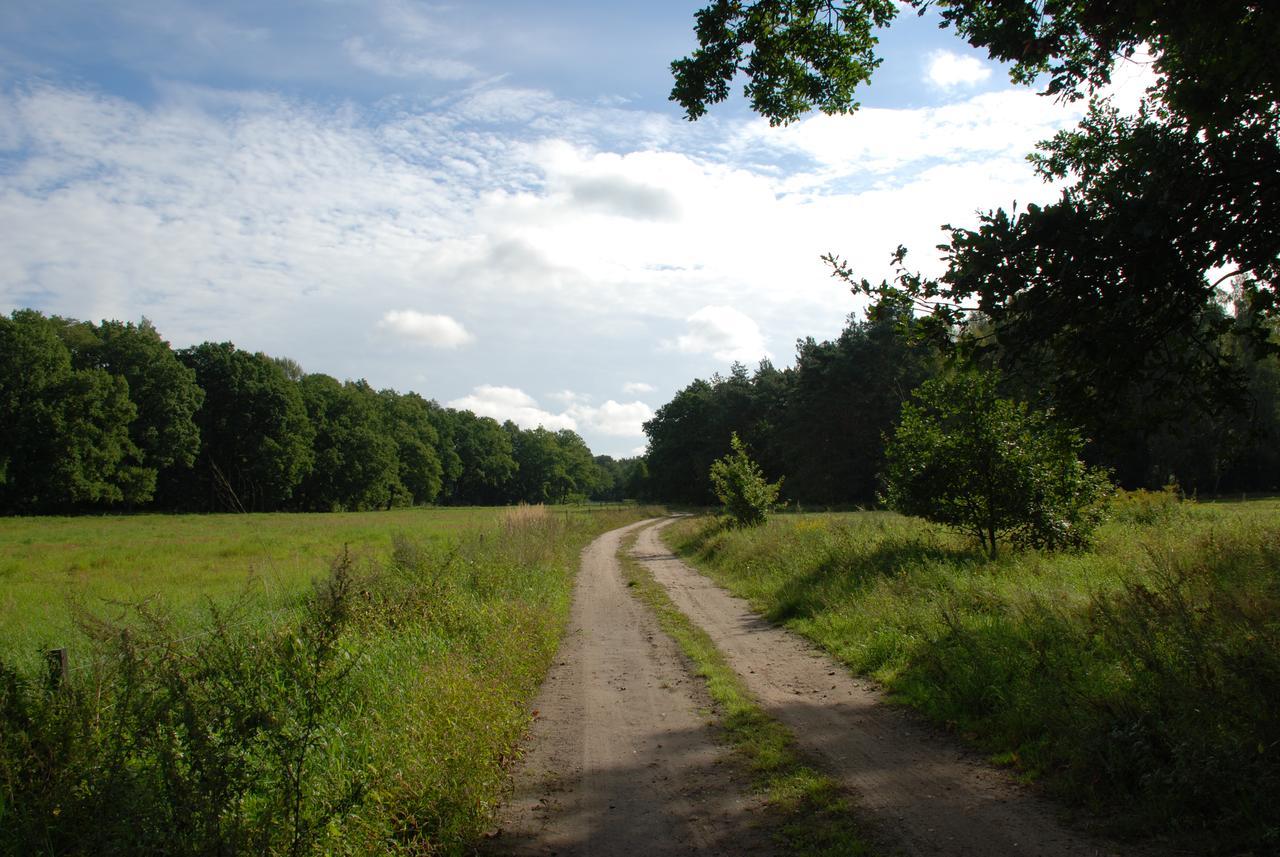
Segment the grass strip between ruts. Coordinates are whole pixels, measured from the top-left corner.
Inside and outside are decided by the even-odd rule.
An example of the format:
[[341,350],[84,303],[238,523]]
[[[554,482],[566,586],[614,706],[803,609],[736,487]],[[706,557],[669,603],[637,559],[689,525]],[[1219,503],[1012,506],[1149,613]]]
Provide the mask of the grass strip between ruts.
[[765,714],[709,636],[674,605],[663,586],[630,554],[638,534],[631,534],[621,544],[618,556],[628,586],[654,611],[663,630],[673,638],[695,667],[717,707],[724,738],[752,772],[752,788],[766,798],[778,838],[791,854],[806,857],[822,855],[868,855],[869,848],[848,796],[832,778],[806,765],[795,752],[793,736],[784,725]]

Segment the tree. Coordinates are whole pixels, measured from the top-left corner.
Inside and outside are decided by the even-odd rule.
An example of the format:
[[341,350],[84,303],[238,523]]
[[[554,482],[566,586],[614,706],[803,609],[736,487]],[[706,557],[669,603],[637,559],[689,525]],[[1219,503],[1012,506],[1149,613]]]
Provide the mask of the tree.
[[993,559],[1004,537],[1019,547],[1054,549],[1085,547],[1101,517],[1101,503],[1110,489],[1104,471],[1086,466],[1079,457],[1083,442],[1077,433],[1055,421],[1052,416],[998,395],[996,374],[968,372],[925,382],[903,407],[900,423],[887,447],[886,500],[895,510],[949,526],[974,538]]
[[384,410],[383,416],[390,436],[396,444],[399,469],[399,483],[408,494],[409,502],[416,505],[434,503],[440,493],[443,479],[443,465],[441,459],[442,441],[432,421],[432,404],[415,393],[400,394],[390,390],[383,390],[379,394]]
[[459,464],[458,475],[450,490],[449,501],[455,504],[470,505],[492,505],[506,502],[519,468],[514,458],[511,438],[497,421],[489,417],[479,417],[469,411],[456,411],[449,408],[448,413],[451,426],[451,437]]
[[399,479],[399,463],[396,444],[385,429],[381,399],[363,382],[341,384],[335,379],[322,373],[304,376],[299,386],[314,434],[312,467],[296,491],[298,502],[305,508],[316,511],[345,510],[364,510],[389,507],[395,498],[405,493]]
[[830,505],[848,503],[874,504],[884,463],[882,436],[893,428],[905,400],[916,387],[936,372],[937,356],[929,349],[910,345],[897,331],[904,321],[897,313],[887,312],[860,322],[852,316],[836,341],[816,342],[811,338],[797,342],[796,363],[780,428],[789,496],[804,502]]
[[568,502],[571,498],[582,499],[607,489],[610,483],[609,474],[597,462],[583,438],[574,431],[567,429],[560,429],[555,435],[561,458],[563,462],[568,481],[566,489],[558,498],[558,502]]
[[[979,0],[907,0],[921,14],[936,8],[942,23],[975,47],[985,48],[994,59],[1013,63],[1010,74],[1015,83],[1032,84],[1048,75],[1047,95],[1075,99],[1108,83],[1116,58],[1132,58],[1143,44],[1151,47],[1163,100],[1171,110],[1202,128],[1219,128],[1236,123],[1240,117],[1271,114],[1280,93],[1280,75],[1270,53],[1280,33],[1280,11],[1273,4],[1251,0],[1152,3],[1145,0],[1062,0],[1046,3]],[[889,26],[899,10],[891,0],[716,0],[695,14],[698,50],[671,64],[675,83],[670,96],[695,120],[711,105],[726,100],[731,82],[741,74],[746,80],[744,92],[755,110],[775,124],[793,121],[812,109],[841,114],[857,108],[855,92],[881,62],[875,51],[874,28]]]
[[[1047,77],[1047,95],[1081,99],[1108,82],[1116,58],[1131,58],[1144,43],[1153,50],[1157,81],[1139,115],[1122,118],[1104,102],[1094,101],[1083,124],[1044,144],[1035,164],[1046,179],[1068,183],[1054,205],[983,214],[978,230],[954,229],[944,251],[947,273],[933,280],[901,267],[893,283],[870,284],[831,255],[835,273],[861,292],[914,304],[930,315],[917,331],[946,346],[958,338],[959,354],[1015,372],[1033,371],[1046,382],[1044,402],[1082,421],[1141,389],[1158,398],[1189,378],[1209,391],[1238,395],[1244,386],[1230,358],[1207,362],[1193,352],[1223,331],[1201,325],[1221,278],[1244,276],[1251,318],[1264,323],[1276,309],[1280,253],[1280,72],[1270,53],[1280,33],[1280,5],[1252,0],[1212,0],[1208,3],[1082,0],[1039,3],[980,0],[909,0],[916,10],[937,9],[945,26],[997,59],[1012,62],[1012,79],[1029,84]],[[868,28],[888,25],[895,14],[891,3],[807,0],[717,0],[697,14],[698,51],[672,64],[676,79],[672,94],[693,120],[725,96],[734,75],[745,74],[751,105],[774,124],[793,121],[812,108],[841,113],[856,108],[854,89],[878,62]],[[1148,356],[1173,342],[1176,347],[1156,360]],[[1264,324],[1252,332],[1258,342],[1268,342]]]
[[0,509],[8,512],[39,513],[74,510],[83,507],[147,502],[155,489],[155,471],[140,466],[141,453],[129,437],[129,427],[137,415],[126,381],[99,368],[74,369],[69,350],[58,334],[62,321],[48,318],[33,310],[17,310],[8,318],[0,317]]
[[205,343],[178,352],[180,360],[194,371],[198,383],[205,392],[205,400],[196,417],[201,437],[201,451],[191,473],[172,473],[164,488],[169,502],[173,505],[207,511],[271,511],[283,508],[312,467],[314,435],[298,385],[287,378],[281,367],[264,354],[250,354],[229,343]]
[[776,501],[783,479],[770,483],[764,477],[758,465],[750,459],[745,445],[734,432],[730,437],[731,452],[711,465],[709,476],[716,495],[733,524],[742,527],[758,526],[766,522],[768,513]]
[[105,320],[99,324],[65,321],[61,332],[71,351],[72,363],[78,369],[101,369],[126,381],[130,398],[137,411],[137,417],[130,425],[130,438],[141,453],[142,464],[157,473],[172,467],[190,468],[199,452],[200,439],[194,416],[203,402],[204,394],[196,382],[195,373],[182,363],[151,322],[144,318],[139,324]]

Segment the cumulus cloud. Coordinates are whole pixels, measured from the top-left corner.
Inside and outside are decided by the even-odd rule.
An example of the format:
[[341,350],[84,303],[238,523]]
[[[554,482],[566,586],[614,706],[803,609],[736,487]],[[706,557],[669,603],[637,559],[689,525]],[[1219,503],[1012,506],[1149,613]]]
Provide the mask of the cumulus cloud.
[[567,406],[579,402],[588,401],[590,397],[570,390],[563,390],[548,394],[548,398]]
[[598,407],[579,404],[570,407],[568,411],[583,430],[616,437],[634,437],[643,435],[643,423],[653,418],[654,413],[648,405],[639,401],[624,403],[608,400]]
[[565,405],[565,411],[554,413],[541,407],[537,400],[519,388],[493,385],[480,385],[471,394],[448,402],[449,407],[491,417],[501,422],[509,420],[526,429],[541,426],[550,430],[566,429],[616,437],[637,437],[643,435],[642,423],[653,417],[653,410],[643,402],[620,403],[611,399],[597,407],[589,404],[589,396],[566,390],[549,395]]
[[636,395],[655,392],[657,388],[653,385],[645,382],[626,382],[622,388],[623,392],[629,394]]
[[440,348],[455,348],[473,341],[474,337],[457,321],[450,316],[424,313],[408,309],[388,311],[379,323],[379,328],[389,331],[404,339],[420,344]]
[[930,53],[924,78],[935,86],[945,89],[953,89],[961,87],[971,87],[988,79],[991,75],[991,69],[976,57],[963,55],[943,50]]
[[755,321],[740,311],[728,306],[704,306],[686,319],[687,331],[676,339],[675,347],[678,351],[697,354],[710,353],[718,360],[747,362],[770,356],[764,344],[764,337]]
[[509,420],[526,430],[540,426],[553,431],[564,429],[577,430],[577,422],[568,414],[554,414],[541,408],[535,399],[519,388],[493,385],[480,385],[469,395],[447,402],[449,407],[460,410],[468,410],[480,416],[487,416],[502,422]]

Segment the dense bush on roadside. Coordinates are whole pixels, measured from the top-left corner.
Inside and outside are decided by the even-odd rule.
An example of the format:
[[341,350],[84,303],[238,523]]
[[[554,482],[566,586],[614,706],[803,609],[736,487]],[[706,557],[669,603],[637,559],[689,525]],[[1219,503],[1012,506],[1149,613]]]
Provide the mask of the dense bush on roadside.
[[1096,549],[1082,554],[1026,554],[992,562],[940,529],[887,513],[782,517],[755,531],[728,531],[691,520],[671,529],[673,544],[766,614],[816,641],[855,670],[881,680],[892,694],[1107,821],[1114,830],[1138,833],[1175,833],[1207,851],[1274,853],[1280,843],[1280,725],[1280,525],[1276,503],[1204,507],[1155,496],[1118,501],[1143,511],[1103,526]]

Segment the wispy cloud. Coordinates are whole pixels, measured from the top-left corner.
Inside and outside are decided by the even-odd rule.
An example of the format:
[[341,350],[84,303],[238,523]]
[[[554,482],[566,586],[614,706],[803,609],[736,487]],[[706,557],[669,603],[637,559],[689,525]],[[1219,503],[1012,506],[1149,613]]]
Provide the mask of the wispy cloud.
[[[1034,144],[1071,120],[1073,110],[1021,92],[986,93],[936,110],[864,110],[853,117],[815,117],[785,129],[741,122],[730,128],[675,123],[669,116],[554,98],[549,92],[480,84],[456,97],[411,109],[324,105],[262,92],[169,85],[146,107],[119,97],[67,85],[0,86],[0,302],[83,318],[150,316],[176,344],[220,339],[293,357],[313,369],[426,392],[550,426],[638,434],[644,403],[608,399],[603,405],[584,399],[546,407],[493,392],[490,379],[540,390],[567,388],[594,393],[600,402],[631,381],[623,397],[676,388],[711,360],[752,362],[768,354],[767,344],[833,333],[856,304],[832,279],[818,257],[827,250],[874,280],[887,274],[889,253],[901,242],[921,251],[913,263],[936,264],[931,252],[944,222],[966,223],[973,210],[1051,195],[1021,157]],[[628,353],[556,363],[562,376],[538,381],[528,367],[550,365],[549,355],[589,340],[609,350],[625,328]],[[438,345],[429,360],[405,360],[401,340]],[[458,347],[467,334],[486,347]]]
[[417,50],[384,46],[370,46],[363,37],[355,36],[344,41],[344,47],[351,62],[359,68],[384,76],[406,78],[425,76],[442,80],[455,81],[476,77],[480,74],[474,66],[459,60],[429,55]]

